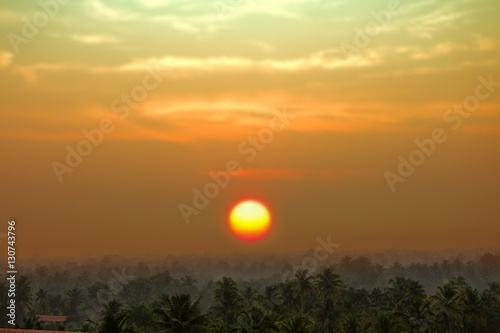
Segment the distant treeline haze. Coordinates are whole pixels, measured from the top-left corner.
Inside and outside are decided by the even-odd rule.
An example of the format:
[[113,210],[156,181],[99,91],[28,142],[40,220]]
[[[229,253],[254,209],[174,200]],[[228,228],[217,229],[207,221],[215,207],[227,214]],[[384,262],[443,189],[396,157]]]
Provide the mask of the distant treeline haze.
[[[17,327],[31,329],[62,329],[86,332],[289,332],[483,332],[488,333],[500,332],[500,255],[484,254],[476,259],[465,262],[457,258],[432,264],[414,264],[403,265],[397,262],[387,266],[372,263],[367,257],[344,257],[337,263],[328,263],[313,270],[295,266],[285,261],[277,272],[266,277],[216,276],[216,272],[234,269],[234,264],[217,262],[218,268],[211,273],[195,272],[180,276],[184,269],[179,261],[170,262],[168,269],[157,259],[154,264],[139,261],[132,266],[121,258],[105,258],[98,261],[55,263],[27,268],[16,280],[16,297]],[[8,285],[4,276],[0,285],[0,327],[13,327],[7,324]],[[35,315],[63,315],[68,317],[64,324],[43,322]]]

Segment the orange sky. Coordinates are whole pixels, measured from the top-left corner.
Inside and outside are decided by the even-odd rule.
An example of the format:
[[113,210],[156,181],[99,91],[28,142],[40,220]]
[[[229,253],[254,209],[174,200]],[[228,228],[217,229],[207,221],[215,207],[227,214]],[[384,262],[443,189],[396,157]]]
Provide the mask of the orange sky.
[[[31,257],[208,253],[254,253],[296,251],[314,247],[316,238],[329,236],[344,249],[498,247],[500,183],[500,52],[498,4],[495,0],[461,1],[366,1],[362,5],[343,0],[330,2],[294,0],[246,1],[222,14],[213,3],[172,0],[136,0],[125,4],[109,0],[70,1],[44,0],[42,4],[9,0],[0,8],[0,72],[0,124],[2,192],[0,205],[6,231],[8,219],[17,218],[18,257]],[[240,198],[257,197],[272,209],[274,227],[264,240],[250,243],[241,242],[227,230],[227,212]],[[192,203],[196,192],[214,181],[211,173],[228,170],[228,163],[238,170],[229,172],[229,182],[200,210]],[[435,143],[431,154],[415,152],[417,140],[429,143],[435,129],[442,129],[442,143]],[[409,176],[400,175],[400,158],[419,162]],[[86,155],[67,159],[68,149]]]

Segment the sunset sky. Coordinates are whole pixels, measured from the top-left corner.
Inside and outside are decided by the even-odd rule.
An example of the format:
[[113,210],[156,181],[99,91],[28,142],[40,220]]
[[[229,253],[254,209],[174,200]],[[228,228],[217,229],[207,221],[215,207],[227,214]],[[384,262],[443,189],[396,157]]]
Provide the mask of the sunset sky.
[[[497,0],[415,1],[350,1],[260,0],[222,1],[152,0],[21,1],[5,0],[0,11],[0,69],[1,212],[5,233],[8,219],[16,218],[18,258],[119,255],[278,253],[315,248],[317,237],[329,237],[344,249],[390,249],[499,248],[500,227],[500,4]],[[270,208],[273,227],[264,239],[254,242],[242,242],[227,229],[227,217],[232,206],[243,198],[258,198]],[[193,206],[194,193],[213,181],[211,174],[226,170],[228,164],[235,163],[243,170],[230,173],[230,182],[186,223],[181,207]],[[401,156],[407,160],[417,146],[415,140],[429,142],[436,128],[441,130],[442,143],[435,143],[435,151],[425,159],[405,181],[389,185],[387,172],[397,175]],[[66,160],[69,148],[75,150],[79,146],[93,149],[73,168]],[[106,127],[99,145],[90,144],[84,132],[93,133]],[[479,101],[472,112],[455,111],[470,107],[470,101]],[[63,165],[72,172],[56,172]]]

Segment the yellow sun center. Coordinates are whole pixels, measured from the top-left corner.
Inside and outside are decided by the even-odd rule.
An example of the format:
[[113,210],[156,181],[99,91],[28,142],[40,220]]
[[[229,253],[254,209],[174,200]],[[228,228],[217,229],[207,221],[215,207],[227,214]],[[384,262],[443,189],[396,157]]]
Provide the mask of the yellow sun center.
[[246,200],[236,205],[232,210],[229,217],[230,228],[233,233],[240,238],[246,240],[256,240],[261,238],[266,234],[270,227],[271,219],[269,211],[264,205],[257,201],[253,200]]

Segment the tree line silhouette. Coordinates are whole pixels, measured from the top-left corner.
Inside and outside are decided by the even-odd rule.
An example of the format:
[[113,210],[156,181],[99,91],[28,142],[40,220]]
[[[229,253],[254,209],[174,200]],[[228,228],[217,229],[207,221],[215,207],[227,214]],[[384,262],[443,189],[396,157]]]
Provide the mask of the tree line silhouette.
[[[446,261],[436,264],[411,264],[406,266],[396,263],[386,267],[372,263],[365,257],[351,258],[345,257],[337,264],[322,267],[313,273],[301,267],[283,281],[278,274],[267,279],[235,279],[225,276],[218,280],[206,279],[202,285],[192,276],[176,278],[166,271],[141,276],[129,277],[118,289],[103,281],[90,280],[83,270],[70,279],[68,272],[49,272],[41,265],[30,276],[21,276],[16,283],[18,327],[29,329],[69,329],[42,322],[35,315],[67,315],[75,331],[108,333],[131,332],[143,333],[156,332],[401,332],[500,332],[500,255],[485,254],[473,262]],[[7,284],[3,281],[0,285],[0,326],[7,327],[6,304]],[[423,286],[436,280],[443,282],[430,292]],[[474,285],[461,275],[449,276],[458,272],[473,277]],[[392,275],[383,287],[379,285],[382,278]],[[53,290],[65,290],[60,293]]]

